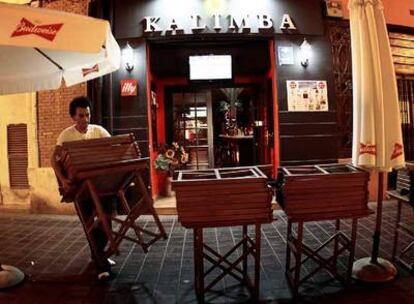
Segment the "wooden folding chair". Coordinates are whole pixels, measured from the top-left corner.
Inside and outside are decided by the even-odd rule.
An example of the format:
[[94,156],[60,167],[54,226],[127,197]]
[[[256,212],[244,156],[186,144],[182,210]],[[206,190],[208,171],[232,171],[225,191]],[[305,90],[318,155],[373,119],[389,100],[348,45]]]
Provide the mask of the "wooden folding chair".
[[[392,256],[393,260],[401,265],[413,274],[414,274],[414,261],[412,253],[414,252],[414,226],[409,222],[402,220],[402,213],[403,205],[409,206],[414,208],[414,163],[406,162],[406,168],[398,170],[397,177],[396,190],[387,191],[387,196],[391,199],[395,199],[397,202],[397,211],[395,225],[394,238]],[[399,246],[399,237],[402,232],[410,237],[412,240],[403,246]]]
[[[368,186],[369,174],[366,172],[347,164],[325,164],[323,165],[293,166],[280,168],[279,176],[278,201],[281,205],[288,218],[286,258],[286,275],[294,296],[299,295],[299,287],[310,279],[321,270],[325,270],[334,278],[345,285],[349,285],[351,281],[352,267],[354,260],[357,231],[357,220],[372,213],[368,206]],[[335,232],[322,244],[318,248],[314,248],[305,243],[303,239],[305,222],[335,220]],[[337,261],[339,256],[348,252],[348,259],[345,273],[340,273],[337,269]],[[340,219],[352,219],[350,238],[340,229]],[[309,260],[313,261],[317,266],[306,275],[302,275],[302,266]],[[333,243],[333,249],[329,256],[321,254],[322,250],[331,248]],[[295,232],[293,226],[297,222],[297,228]]]
[[[100,224],[108,240],[109,245],[105,252],[106,257],[120,253],[118,249],[121,241],[125,239],[135,242],[143,248],[144,252],[148,252],[148,247],[161,238],[167,239],[165,231],[153,206],[153,201],[143,181],[142,176],[147,167],[149,158],[140,158],[140,153],[133,134],[107,138],[68,142],[63,144],[62,163],[67,177],[72,180],[74,187],[65,197],[72,197],[79,217],[83,226],[87,239],[91,246],[92,251],[97,252],[97,246],[92,235],[94,226]],[[102,199],[112,196],[117,198],[121,208],[127,216],[124,217],[105,213],[102,203]],[[144,214],[149,214],[153,217],[159,232],[153,232],[143,228],[137,223],[137,219]],[[134,187],[140,198],[132,207],[125,194],[128,187]],[[87,216],[82,212],[84,203],[93,203],[95,208],[92,216]],[[130,229],[135,233],[135,237],[128,235]],[[117,223],[114,228],[111,228],[111,222]],[[147,241],[145,237],[150,237]]]
[[[196,171],[179,171],[173,182],[173,187],[176,192],[178,219],[184,227],[193,229],[194,247],[195,286],[199,303],[204,303],[205,292],[211,291],[227,274],[238,281],[249,289],[252,297],[251,301],[255,303],[259,302],[260,278],[261,231],[261,224],[272,222],[271,193],[267,185],[267,178],[257,167],[239,167],[233,168],[212,169]],[[242,236],[240,241],[224,254],[219,252],[204,241],[203,230],[209,227],[225,227],[227,226],[242,226]],[[248,273],[248,261],[250,257],[254,264],[254,276],[250,277]],[[255,229],[254,235],[250,236],[248,232],[248,225],[254,225]],[[205,262],[210,262],[210,267],[205,271]],[[221,274],[216,276],[214,270],[221,269]],[[211,283],[205,285],[207,278],[211,279]],[[237,258],[233,255],[239,251]]]

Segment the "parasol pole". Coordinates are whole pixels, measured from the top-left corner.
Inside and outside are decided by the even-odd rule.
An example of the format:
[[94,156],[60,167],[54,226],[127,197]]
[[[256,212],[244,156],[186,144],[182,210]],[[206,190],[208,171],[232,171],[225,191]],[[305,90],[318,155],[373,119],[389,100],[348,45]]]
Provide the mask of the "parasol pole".
[[375,231],[373,237],[373,242],[371,258],[371,263],[378,263],[379,250],[380,244],[381,229],[382,223],[382,213],[383,193],[383,189],[384,173],[379,171],[378,180],[377,205],[376,218],[376,222]]
[[378,189],[376,219],[375,231],[373,237],[373,244],[371,257],[362,258],[354,262],[353,266],[352,275],[353,278],[368,283],[381,283],[393,280],[397,274],[397,270],[393,264],[387,260],[379,257],[379,250],[381,230],[382,218],[383,189],[384,172],[379,172],[378,177]]

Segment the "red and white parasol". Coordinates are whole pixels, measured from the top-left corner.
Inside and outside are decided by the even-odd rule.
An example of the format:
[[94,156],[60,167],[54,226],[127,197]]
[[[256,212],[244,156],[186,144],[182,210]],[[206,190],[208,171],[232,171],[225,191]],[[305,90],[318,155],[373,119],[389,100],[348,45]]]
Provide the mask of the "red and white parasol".
[[[109,23],[104,20],[57,11],[20,5],[0,4],[0,95],[18,93],[57,89],[61,86],[63,79],[67,87],[113,72],[119,68],[121,55],[119,47],[111,32]],[[18,268],[0,264],[0,289],[11,287],[23,281],[24,275]]]
[[119,68],[121,55],[120,49],[112,34],[108,21],[59,11],[20,5],[0,4],[0,95],[5,94],[57,89],[61,86],[63,79],[67,87],[113,72]]
[[357,261],[354,265],[354,276],[365,281],[386,281],[392,279],[395,275],[396,271],[392,264],[383,259],[378,258],[381,222],[383,187],[383,174],[394,168],[403,167],[405,163],[396,80],[382,4],[381,0],[349,0],[353,78],[353,164],[378,171],[379,175],[377,214],[377,218],[372,257]]

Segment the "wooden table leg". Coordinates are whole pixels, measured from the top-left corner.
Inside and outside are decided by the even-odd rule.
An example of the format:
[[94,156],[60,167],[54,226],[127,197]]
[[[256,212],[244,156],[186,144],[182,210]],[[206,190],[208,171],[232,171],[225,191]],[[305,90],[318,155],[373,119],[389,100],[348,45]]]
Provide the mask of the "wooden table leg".
[[296,252],[294,253],[295,259],[294,277],[293,280],[293,295],[296,296],[298,295],[300,278],[301,270],[301,262],[303,247],[303,228],[304,222],[299,220],[298,225],[297,237],[295,241]]
[[117,253],[118,255],[118,246],[115,241],[112,231],[112,230],[108,222],[108,220],[110,221],[103,208],[95,186],[90,180],[87,180],[87,185],[95,205],[96,212],[98,216],[98,219],[101,223],[103,230],[105,233],[107,237],[109,244],[109,245],[113,252]]
[[[338,249],[339,245],[337,236],[336,238],[335,236],[334,245],[334,249],[333,266],[334,271],[335,269],[335,274],[337,274],[337,267]],[[337,234],[340,230],[340,219],[337,219],[335,223],[335,234]]]
[[352,220],[352,225],[351,236],[349,252],[349,257],[346,278],[345,277],[345,282],[347,286],[351,286],[350,285],[352,281],[352,271],[355,255],[356,240],[357,232],[357,227],[358,219],[354,218]]
[[286,262],[285,271],[287,275],[290,271],[291,249],[289,243],[292,239],[292,221],[288,219],[287,227],[287,231],[286,248]]
[[163,239],[165,240],[167,239],[167,235],[163,226],[153,205],[153,201],[148,192],[141,176],[142,175],[138,175],[135,179],[135,182],[144,197],[144,201],[147,207],[150,211],[158,228]]
[[97,251],[97,247],[96,243],[91,235],[94,222],[87,219],[82,211],[81,205],[80,207],[81,202],[75,199],[74,204],[75,208],[85,233],[85,235],[89,244],[92,257],[96,257],[98,255]]
[[398,198],[397,203],[397,211],[395,227],[394,239],[393,243],[392,260],[396,260],[397,251],[399,234],[399,227],[401,219],[402,202]]
[[204,303],[204,268],[203,245],[203,228],[194,228],[194,254],[195,276],[195,284],[197,297],[199,303]]
[[255,273],[254,292],[253,297],[254,303],[257,303],[259,299],[260,281],[260,267],[261,247],[261,224],[256,224],[255,227],[255,253],[254,257],[255,261]]
[[[242,228],[243,249],[243,255],[245,255],[247,251],[248,247],[247,249],[248,228],[247,225],[243,225]],[[248,261],[248,257],[246,256],[243,260],[242,268],[243,272],[243,278],[244,284],[248,284]]]

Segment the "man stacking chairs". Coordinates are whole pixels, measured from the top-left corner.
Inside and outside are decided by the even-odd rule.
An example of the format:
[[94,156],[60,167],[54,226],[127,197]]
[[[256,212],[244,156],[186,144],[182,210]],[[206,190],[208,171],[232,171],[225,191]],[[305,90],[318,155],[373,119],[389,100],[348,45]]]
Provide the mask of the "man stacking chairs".
[[[85,97],[78,97],[73,100],[70,106],[70,114],[76,124],[64,130],[59,137],[52,159],[52,165],[60,183],[63,196],[62,201],[73,202],[84,229],[91,251],[91,255],[96,264],[98,272],[98,279],[105,279],[110,277],[110,265],[108,258],[113,254],[118,254],[119,245],[123,239],[127,239],[140,245],[146,253],[149,246],[159,239],[167,237],[163,227],[153,206],[153,202],[144,183],[142,176],[147,168],[148,158],[141,158],[139,149],[133,134],[122,135],[110,137],[109,133],[101,127],[89,124],[90,114],[89,100]],[[152,214],[159,232],[153,232],[139,226],[136,219],[143,214]],[[132,192],[137,199],[128,201],[126,197],[126,192]],[[125,219],[116,215],[116,211],[126,215]],[[135,233],[135,238],[127,234],[130,229]],[[112,222],[117,222],[116,227],[112,228]]]

